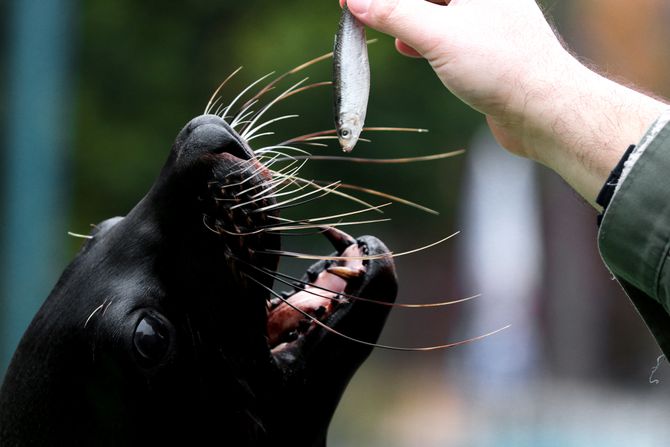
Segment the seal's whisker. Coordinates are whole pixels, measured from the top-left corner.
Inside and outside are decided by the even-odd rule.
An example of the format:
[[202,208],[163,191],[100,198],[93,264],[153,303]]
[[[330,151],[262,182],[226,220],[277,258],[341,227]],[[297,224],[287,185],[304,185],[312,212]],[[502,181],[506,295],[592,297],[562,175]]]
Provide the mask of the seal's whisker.
[[[220,189],[223,190],[231,187],[235,187],[246,183],[252,180],[255,176],[257,174],[267,168],[263,167],[265,166],[260,166],[255,169],[249,173],[248,174],[248,175],[245,179],[238,182],[222,185],[220,185]],[[244,169],[238,172],[241,172],[247,169],[248,169],[248,167]]]
[[[300,186],[290,178],[287,179],[284,179],[280,182],[272,186],[274,187],[282,185],[281,187],[272,193],[272,189],[269,191],[262,191],[263,195],[264,193],[269,192],[268,196],[262,196],[262,197],[257,194],[251,197],[257,200],[274,198],[283,196],[293,194],[305,188]],[[296,188],[290,191],[284,191],[292,186],[296,186]],[[284,185],[283,182],[287,182]]]
[[246,133],[244,138],[249,141],[257,131],[269,125],[282,120],[300,117],[296,114],[292,114],[290,115],[286,115],[271,119],[263,123],[258,125],[253,129],[252,129]]
[[419,308],[434,308],[445,307],[463,303],[482,297],[482,294],[478,294],[459,299],[442,301],[431,303],[419,303],[415,304],[390,302],[367,298],[335,291],[300,279],[280,272],[275,272],[268,269],[256,266],[246,262],[245,264],[251,267],[255,270],[261,272],[278,281],[284,284],[297,289],[314,295],[321,298],[330,299],[336,299],[326,295],[322,295],[314,292],[303,287],[296,287],[297,285],[304,286],[308,286],[311,288],[334,294],[338,294],[343,297],[350,300],[367,302],[393,308],[408,308],[412,309]]
[[319,320],[293,304],[287,299],[250,275],[245,274],[245,276],[262,287],[274,296],[313,322],[327,331],[351,341],[357,343],[378,348],[399,351],[422,351],[422,352],[446,349],[469,343],[480,340],[498,333],[512,326],[508,325],[494,331],[475,337],[457,342],[440,345],[424,347],[402,347],[392,346],[369,342],[352,337],[338,331]]
[[[284,208],[284,205],[294,202],[303,198],[311,196],[320,192],[324,192],[322,196],[328,194],[333,186],[337,187],[340,181],[337,181],[309,192],[295,197],[282,202],[255,209],[253,212],[263,212],[271,210],[280,209]],[[230,208],[233,209],[237,208],[239,206],[235,206]]]
[[258,200],[269,198],[277,199],[277,197],[281,197],[294,194],[308,187],[308,185],[297,186],[296,188],[289,191],[284,191],[285,189],[291,187],[291,182],[274,192],[265,190],[264,189],[263,194],[268,193],[264,196],[260,195],[262,196],[256,195],[252,196],[253,199]]
[[[288,91],[278,96],[275,101],[273,101],[269,104],[267,108],[268,110],[274,105],[279,102],[284,100],[296,94],[300,93],[319,87],[324,86],[328,86],[332,85],[332,81],[326,81],[314,83],[298,88]],[[303,81],[307,81],[306,77]]]
[[93,239],[93,236],[84,234],[76,233],[69,231],[68,230],[67,235],[72,237],[90,240]]
[[245,118],[252,116],[255,112],[254,110],[250,110],[245,112],[244,113],[240,112],[240,115],[236,115],[236,116],[232,121],[230,125],[234,130],[238,125],[243,125],[250,122],[249,120],[245,121]]
[[[349,189],[362,192],[387,199],[399,203],[418,209],[427,213],[435,215],[439,215],[439,212],[432,209],[406,199],[386,193],[373,189],[350,184],[340,183],[340,187],[344,189]],[[316,180],[314,182],[318,184],[327,184],[328,182]]]
[[259,101],[252,101],[244,107],[234,114],[232,120],[230,124],[233,128],[238,125],[241,120],[245,117],[247,112],[249,111],[252,113],[254,112],[250,109]]
[[[333,194],[354,202],[363,205],[367,207],[375,207],[372,204],[352,195],[343,192],[338,190],[331,190],[331,194]],[[310,184],[313,188],[319,188],[322,187],[315,182],[317,181],[309,180],[300,177],[295,176],[291,178],[298,183],[306,183]],[[377,211],[381,213],[383,211]],[[283,174],[278,174],[281,176]]]
[[327,59],[332,58],[333,54],[334,53],[330,52],[317,57],[295,67],[279,76],[270,82],[248,101],[257,100],[264,95],[270,91],[282,80],[288,76],[299,72],[306,68],[319,62]]
[[[238,163],[238,168],[226,174],[226,182],[229,177],[234,176],[243,172],[247,170],[251,166],[253,165],[254,160],[250,159],[251,160],[244,160]],[[207,186],[218,186],[224,189],[230,186],[235,186],[235,184],[230,184],[222,185],[220,181],[210,181]]]
[[219,235],[222,233],[208,224],[207,219],[209,216],[205,214],[203,214],[203,223],[206,228],[213,233]]
[[212,105],[208,105],[208,109],[205,110],[204,114],[209,114],[211,110],[215,107],[217,107],[215,112],[214,115],[218,115],[220,110],[220,104],[218,103],[222,102],[223,97],[222,96],[218,96],[211,104]]
[[314,228],[321,228],[324,226],[334,227],[345,226],[362,225],[366,224],[387,222],[392,220],[389,218],[385,218],[381,219],[367,220],[362,221],[342,222],[335,222],[316,224],[283,225],[279,225],[275,227],[267,227],[266,230],[269,231],[286,231],[307,229]]
[[[245,206],[256,202],[265,198],[275,198],[294,194],[307,187],[307,185],[303,185],[303,186],[291,191],[281,193],[277,191],[273,195],[271,191],[269,195],[268,193],[266,197],[260,196],[261,197],[253,196],[252,195],[251,200],[234,205],[230,208],[231,210]],[[261,192],[266,194],[267,189]],[[314,193],[316,191],[312,191],[310,194]]]
[[298,166],[291,168],[295,164],[299,162],[296,160],[279,170],[271,170],[272,174],[278,178],[272,182],[281,183],[287,182],[290,184],[296,183],[291,180],[299,171],[304,165],[304,162],[299,164]]
[[293,159],[302,160],[335,161],[341,161],[357,163],[374,164],[402,164],[418,162],[431,161],[449,158],[461,155],[465,153],[465,149],[424,156],[383,159],[352,157],[330,156],[313,155],[307,156],[294,156]]
[[386,258],[396,258],[417,253],[421,251],[426,250],[442,243],[454,237],[460,233],[459,231],[432,243],[421,247],[398,253],[391,252],[391,251],[374,255],[354,256],[324,256],[292,252],[281,250],[256,250],[257,253],[270,254],[293,258],[315,260],[332,260],[337,261],[360,260],[370,260]]
[[265,79],[274,74],[274,72],[270,72],[253,82],[239,93],[228,105],[224,111],[222,112],[222,116],[226,116],[231,109],[231,107],[251,89],[256,85]]
[[241,134],[241,138],[245,138],[248,134],[253,128],[255,124],[271,107],[284,98],[284,96],[296,89],[310,78],[303,78],[303,79],[294,84],[281,93],[266,105],[262,108],[257,113],[249,124],[245,127]]
[[[282,210],[299,206],[303,205],[310,202],[318,200],[331,193],[333,190],[329,191],[326,191],[319,195],[300,201],[289,203],[285,205],[279,206],[272,210]],[[252,215],[262,211],[256,209],[251,211]],[[285,201],[288,202],[290,201]]]
[[283,96],[282,100],[283,100],[296,94],[297,94],[316,88],[324,86],[329,86],[333,85],[333,81],[321,81],[323,82],[318,82],[299,88],[284,96]]
[[[325,220],[336,219],[364,213],[372,211],[377,211],[393,204],[390,202],[381,205],[369,207],[349,212],[314,218],[305,219],[303,220],[293,221],[294,223],[299,222],[310,223],[321,222]],[[271,216],[279,219],[278,220],[288,221],[288,219],[284,219],[277,216]]]
[[105,299],[102,304],[95,308],[90,315],[89,315],[84,324],[84,328],[86,328],[89,322],[94,315],[104,307],[107,302],[107,299]]
[[204,114],[208,114],[212,107],[214,98],[215,98],[227,82],[239,72],[243,67],[241,66],[234,71],[219,85],[210,98],[207,104],[205,109]]
[[[258,149],[253,152],[257,155],[262,154],[269,152],[278,153],[282,153],[277,151],[275,149],[281,149],[286,150],[293,151],[307,155],[311,155],[310,153],[302,149],[297,148],[293,146],[283,145],[273,145],[269,146],[266,146]],[[285,154],[283,155],[290,156]]]
[[[303,186],[297,186],[301,178],[296,175],[291,175],[290,173],[284,174],[275,173],[274,175],[278,177],[283,178],[291,183],[288,185],[296,185],[296,189],[293,190],[293,192],[297,192],[307,187],[312,187],[316,189],[309,194],[312,194],[320,190],[331,192],[335,191],[335,189],[329,189],[327,184],[325,187],[311,185],[308,183],[303,182]],[[274,198],[276,195],[270,195],[269,198]]]
[[256,138],[259,138],[265,136],[270,136],[275,135],[275,132],[274,132],[268,131],[270,132],[266,132],[255,135],[251,137],[249,137],[245,140],[248,142]]
[[[235,196],[239,196],[250,192],[257,189],[261,188],[261,191],[250,197],[255,198],[260,196],[282,184],[287,182],[287,179],[283,178],[278,179],[274,179],[266,183],[258,184],[234,194]],[[288,169],[291,165],[291,164],[286,167],[281,169]],[[295,171],[299,168],[294,168]],[[293,164],[297,163],[296,160]]]
[[[281,143],[282,144],[289,144],[299,142],[309,141],[312,139],[333,135],[337,135],[337,129],[327,129],[295,137]],[[403,127],[364,127],[361,131],[377,132],[375,131],[386,132],[398,132],[421,133],[427,133],[428,129]]]

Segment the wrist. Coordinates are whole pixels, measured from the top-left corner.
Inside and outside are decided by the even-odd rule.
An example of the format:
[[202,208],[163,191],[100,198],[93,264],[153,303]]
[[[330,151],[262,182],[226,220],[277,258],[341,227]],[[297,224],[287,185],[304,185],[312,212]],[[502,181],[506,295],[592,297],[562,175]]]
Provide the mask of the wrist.
[[534,82],[533,89],[527,90],[524,108],[519,122],[518,133],[519,154],[540,162],[558,173],[590,203],[595,205],[595,198],[602,185],[629,145],[638,143],[648,128],[667,107],[661,102],[603,77],[573,59],[564,64],[559,77]]

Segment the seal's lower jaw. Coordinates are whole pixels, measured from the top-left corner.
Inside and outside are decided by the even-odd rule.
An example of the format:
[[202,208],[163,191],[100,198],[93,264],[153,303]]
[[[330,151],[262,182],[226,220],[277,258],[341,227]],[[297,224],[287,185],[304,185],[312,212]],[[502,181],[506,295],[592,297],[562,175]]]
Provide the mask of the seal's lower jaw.
[[297,359],[308,361],[315,351],[321,349],[326,339],[334,338],[342,345],[352,348],[356,342],[347,337],[359,338],[368,343],[375,343],[390,308],[370,301],[394,302],[396,291],[395,271],[390,256],[384,256],[389,251],[378,239],[367,236],[357,240],[338,230],[329,227],[324,232],[337,249],[330,260],[318,262],[309,269],[292,294],[270,301],[267,323],[268,344],[272,354],[280,366],[287,367]]

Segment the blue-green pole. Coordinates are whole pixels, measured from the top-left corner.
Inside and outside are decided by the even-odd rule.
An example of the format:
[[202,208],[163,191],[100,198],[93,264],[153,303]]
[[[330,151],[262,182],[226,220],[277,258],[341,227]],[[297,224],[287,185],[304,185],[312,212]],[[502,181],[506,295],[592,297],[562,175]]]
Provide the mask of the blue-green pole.
[[7,49],[6,72],[7,76],[4,142],[5,149],[0,170],[3,184],[3,219],[1,225],[2,260],[0,274],[0,376],[4,375],[5,370],[23,332],[55,282],[63,265],[68,209],[66,202],[67,178],[65,174],[65,161],[71,133],[70,114],[72,110],[69,78],[71,57],[73,16],[72,0],[13,0],[8,6],[6,35]]

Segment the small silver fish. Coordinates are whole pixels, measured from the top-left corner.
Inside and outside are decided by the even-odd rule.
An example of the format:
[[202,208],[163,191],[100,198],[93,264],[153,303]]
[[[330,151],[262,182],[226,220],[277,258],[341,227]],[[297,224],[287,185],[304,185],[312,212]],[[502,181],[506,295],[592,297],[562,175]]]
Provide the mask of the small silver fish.
[[356,144],[364,125],[370,88],[370,73],[365,28],[351,13],[345,3],[335,38],[333,64],[334,92],[334,111],[338,140],[344,152],[350,152]]

